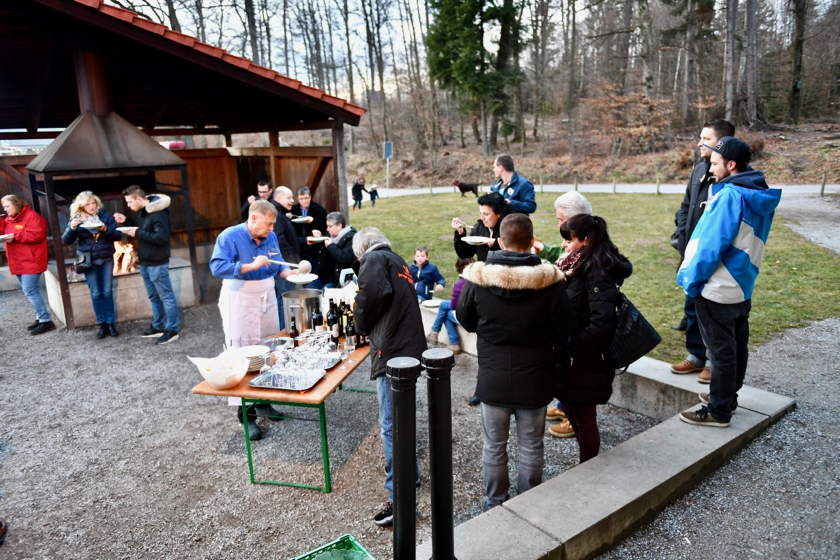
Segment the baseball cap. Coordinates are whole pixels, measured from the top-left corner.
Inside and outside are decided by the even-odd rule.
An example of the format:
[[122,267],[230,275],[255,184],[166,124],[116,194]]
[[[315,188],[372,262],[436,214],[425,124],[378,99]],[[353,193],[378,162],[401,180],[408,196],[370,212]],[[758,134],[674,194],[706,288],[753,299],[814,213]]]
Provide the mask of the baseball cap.
[[720,139],[715,146],[703,144],[703,146],[719,154],[726,159],[734,161],[738,163],[749,163],[751,156],[750,148],[748,144],[741,139],[730,136],[727,136]]

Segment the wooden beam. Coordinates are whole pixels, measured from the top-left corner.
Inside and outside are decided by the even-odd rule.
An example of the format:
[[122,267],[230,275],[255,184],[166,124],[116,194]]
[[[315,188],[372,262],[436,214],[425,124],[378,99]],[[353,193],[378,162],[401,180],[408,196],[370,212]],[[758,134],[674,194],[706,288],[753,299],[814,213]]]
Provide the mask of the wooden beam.
[[318,157],[308,179],[308,186],[312,192],[313,196],[325,173],[328,166],[333,159],[332,157]]
[[51,65],[54,48],[54,41],[52,35],[42,36],[42,39],[33,66],[36,73],[32,89],[30,94],[25,127],[30,132],[37,131],[39,125],[47,84],[50,74]]
[[338,190],[338,195],[340,212],[344,215],[349,225],[350,221],[346,179],[347,175],[346,166],[346,161],[344,155],[344,121],[340,119],[333,120],[332,137],[332,142],[334,165],[335,183]]
[[0,165],[0,170],[4,171],[13,181],[21,186],[21,188],[25,188],[29,187],[29,181],[27,177],[9,164],[2,162]]

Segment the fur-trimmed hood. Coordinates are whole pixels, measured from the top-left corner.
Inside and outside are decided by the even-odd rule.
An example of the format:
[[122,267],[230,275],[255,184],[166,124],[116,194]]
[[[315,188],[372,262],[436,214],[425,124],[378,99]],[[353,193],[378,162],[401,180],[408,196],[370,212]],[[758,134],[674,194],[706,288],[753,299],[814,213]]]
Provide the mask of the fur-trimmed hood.
[[146,197],[149,202],[146,204],[145,209],[148,214],[165,210],[170,206],[171,200],[169,196],[162,194],[151,194]]
[[540,259],[534,255],[507,251],[497,251],[491,253],[486,262],[480,262],[474,263],[465,268],[463,275],[468,281],[485,288],[499,288],[509,290],[541,290],[564,280],[565,276],[561,270],[552,264],[540,264]]

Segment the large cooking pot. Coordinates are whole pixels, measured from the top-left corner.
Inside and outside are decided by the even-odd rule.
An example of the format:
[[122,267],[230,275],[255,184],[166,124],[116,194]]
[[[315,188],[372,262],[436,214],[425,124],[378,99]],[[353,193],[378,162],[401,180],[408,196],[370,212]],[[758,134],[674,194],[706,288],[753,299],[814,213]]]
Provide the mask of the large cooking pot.
[[290,318],[294,315],[298,332],[313,328],[312,323],[312,315],[316,306],[320,306],[320,301],[322,294],[320,290],[314,289],[296,289],[288,291],[282,295],[285,323],[283,326],[288,333],[290,326]]

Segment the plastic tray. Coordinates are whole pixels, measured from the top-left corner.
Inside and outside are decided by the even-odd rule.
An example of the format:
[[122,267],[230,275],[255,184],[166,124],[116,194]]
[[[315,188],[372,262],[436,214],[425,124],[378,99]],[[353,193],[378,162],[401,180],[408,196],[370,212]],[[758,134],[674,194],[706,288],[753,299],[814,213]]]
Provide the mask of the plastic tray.
[[331,560],[335,559],[372,560],[376,560],[351,534],[346,534],[329,543],[302,555],[291,558],[290,560]]

